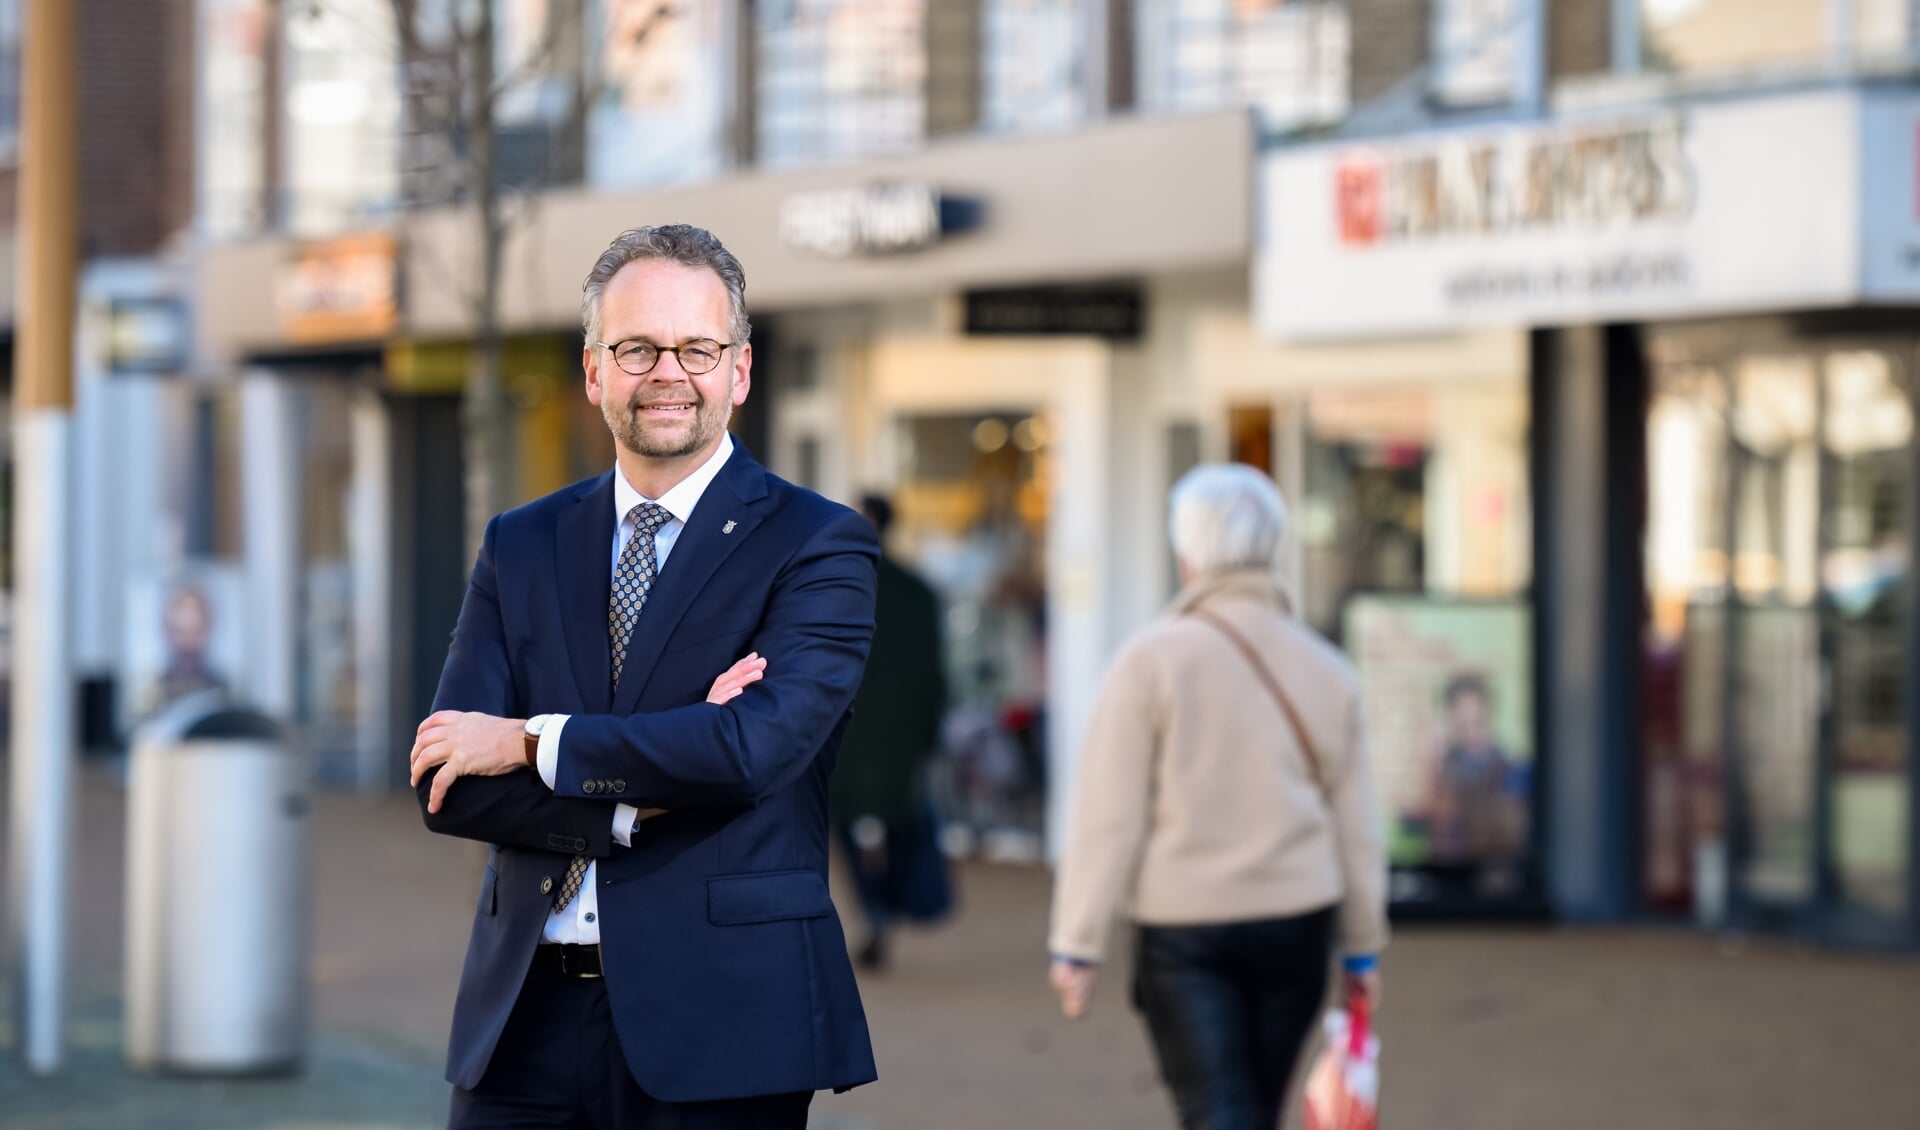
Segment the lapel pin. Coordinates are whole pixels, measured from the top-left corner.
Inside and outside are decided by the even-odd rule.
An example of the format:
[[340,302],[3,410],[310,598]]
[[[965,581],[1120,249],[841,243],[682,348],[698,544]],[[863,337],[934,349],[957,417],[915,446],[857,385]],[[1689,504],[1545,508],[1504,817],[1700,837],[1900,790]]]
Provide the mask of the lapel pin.
[[735,528],[737,523],[732,520],[728,520],[725,524],[722,531],[723,534],[730,534]]

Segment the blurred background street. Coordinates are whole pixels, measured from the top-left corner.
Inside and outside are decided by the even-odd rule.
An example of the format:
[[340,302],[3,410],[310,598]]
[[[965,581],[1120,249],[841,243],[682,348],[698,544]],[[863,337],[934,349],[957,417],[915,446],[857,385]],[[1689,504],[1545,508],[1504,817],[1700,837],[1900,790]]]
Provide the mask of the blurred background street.
[[[1407,929],[1396,944],[1382,1034],[1387,1049],[1384,1113],[1395,1125],[1441,1130],[1655,1127],[1726,1130],[1920,1124],[1920,1079],[1910,1065],[1920,974],[1911,959],[1841,955],[1760,939],[1681,932],[1432,926]],[[475,852],[457,842],[423,835],[413,799],[327,794],[314,812],[315,1000],[320,1036],[308,1073],[297,1081],[178,1081],[133,1075],[118,1055],[120,916],[115,899],[76,900],[76,1060],[71,1078],[33,1082],[19,1069],[8,1027],[0,1033],[0,1126],[29,1130],[441,1126],[448,1088],[439,1079],[447,1022],[464,948]],[[816,1124],[831,1130],[997,1130],[1014,1125],[1150,1130],[1168,1125],[1166,1102],[1120,976],[1103,983],[1087,1021],[1064,1021],[1043,977],[1047,875],[1039,868],[974,865],[959,876],[964,912],[951,928],[901,937],[890,972],[862,980],[882,1076],[879,1085],[816,1100]],[[100,830],[75,861],[82,890],[113,890],[119,883],[123,795],[110,773],[89,771],[82,784],[82,822]]]
[[[1920,2],[1853,0],[0,0],[0,706],[8,803],[0,812],[0,1127],[411,1127],[443,1124],[442,1056],[484,848],[426,833],[405,777],[487,519],[613,466],[614,439],[582,388],[581,279],[621,229],[677,222],[710,228],[745,265],[752,391],[727,426],[770,472],[873,515],[925,615],[882,666],[924,698],[836,773],[832,820],[861,863],[916,851],[921,918],[938,918],[943,867],[959,896],[945,919],[876,937],[847,874],[833,879],[870,1013],[883,1082],[814,1106],[827,1130],[1167,1127],[1173,1118],[1116,958],[1084,1023],[1068,1024],[1047,987],[1048,903],[1102,676],[1182,585],[1168,536],[1168,490],[1195,466],[1232,460],[1272,478],[1288,508],[1273,577],[1300,619],[1353,660],[1390,862],[1385,1104],[1391,1124],[1425,1128],[1920,1126],[1920,819],[1920,443]],[[270,1081],[150,1078],[130,1071],[162,987],[191,999],[160,924],[194,896],[234,910],[220,933],[252,963],[229,978],[267,1017],[253,1058],[301,1072]],[[186,1035],[238,1038],[245,1024],[219,1019]]]

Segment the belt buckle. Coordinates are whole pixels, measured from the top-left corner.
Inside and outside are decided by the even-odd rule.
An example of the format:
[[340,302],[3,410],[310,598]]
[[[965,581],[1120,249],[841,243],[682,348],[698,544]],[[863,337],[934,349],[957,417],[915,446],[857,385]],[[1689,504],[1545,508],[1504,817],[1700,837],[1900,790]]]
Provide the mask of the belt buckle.
[[583,968],[577,969],[573,967],[576,960],[576,955],[583,955],[586,947],[582,946],[576,949],[571,947],[562,948],[560,955],[560,962],[563,975],[572,976],[584,979],[599,979],[603,976],[598,970],[588,971]]

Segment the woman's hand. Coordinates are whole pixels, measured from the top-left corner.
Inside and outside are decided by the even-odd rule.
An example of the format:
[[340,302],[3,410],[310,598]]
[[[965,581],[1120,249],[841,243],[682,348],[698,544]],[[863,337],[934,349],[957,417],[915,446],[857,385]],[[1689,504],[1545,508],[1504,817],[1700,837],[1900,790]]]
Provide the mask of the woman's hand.
[[1348,997],[1359,995],[1364,997],[1372,1010],[1377,1011],[1381,1003],[1382,983],[1380,972],[1377,968],[1363,972],[1345,972],[1344,994]]
[[718,705],[723,705],[742,694],[745,688],[763,677],[767,661],[756,652],[750,654],[738,661],[715,680],[705,701]]
[[1062,1012],[1068,1019],[1079,1019],[1085,1015],[1089,1006],[1091,993],[1098,976],[1098,967],[1080,962],[1057,958],[1051,963],[1050,982],[1060,997]]

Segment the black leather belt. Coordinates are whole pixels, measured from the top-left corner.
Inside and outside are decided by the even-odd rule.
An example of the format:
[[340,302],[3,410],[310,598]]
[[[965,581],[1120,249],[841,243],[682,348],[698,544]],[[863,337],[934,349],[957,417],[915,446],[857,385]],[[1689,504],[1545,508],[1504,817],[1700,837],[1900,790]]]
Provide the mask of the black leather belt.
[[603,976],[600,946],[596,944],[559,944],[545,943],[537,946],[534,961],[535,967],[548,969],[569,977],[588,978],[599,978]]

